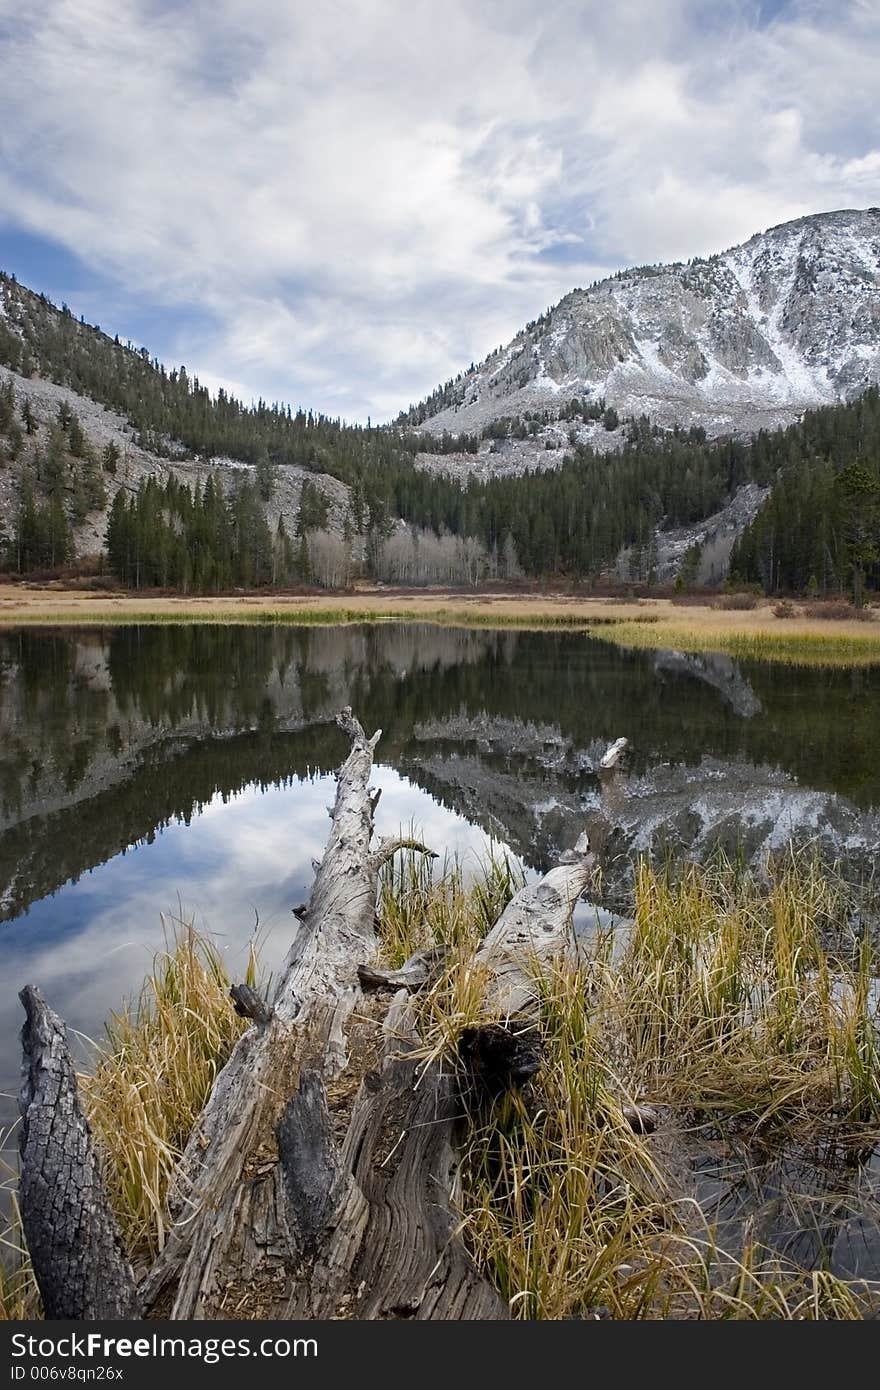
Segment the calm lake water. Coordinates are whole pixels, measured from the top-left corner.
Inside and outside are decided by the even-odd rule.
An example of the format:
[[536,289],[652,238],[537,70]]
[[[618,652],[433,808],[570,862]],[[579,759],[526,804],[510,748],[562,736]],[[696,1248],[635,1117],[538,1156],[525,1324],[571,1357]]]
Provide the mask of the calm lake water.
[[218,936],[235,972],[258,919],[268,966],[281,962],[292,931],[291,907],[305,899],[327,832],[334,771],[347,750],[332,716],[350,704],[369,731],[382,729],[373,784],[382,788],[376,828],[385,834],[414,821],[431,847],[478,859],[495,840],[537,873],[574,842],[599,794],[595,765],[610,741],[625,734],[634,748],[610,864],[609,903],[625,906],[628,868],[637,852],[705,854],[719,842],[753,860],[793,838],[841,859],[855,876],[872,872],[880,852],[880,670],[823,671],[662,652],[626,652],[576,633],[455,630],[391,625],[347,628],[149,627],[52,633],[35,629],[0,634],[0,1126],[14,1119],[19,1063],[20,987],[37,983],[79,1039],[99,1036],[105,1015],[139,985],[164,937],[162,916],[191,918]]

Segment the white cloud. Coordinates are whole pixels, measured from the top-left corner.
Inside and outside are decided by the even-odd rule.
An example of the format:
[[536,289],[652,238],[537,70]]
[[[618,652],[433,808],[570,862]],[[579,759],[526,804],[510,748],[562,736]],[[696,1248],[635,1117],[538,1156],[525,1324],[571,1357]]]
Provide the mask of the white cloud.
[[556,0],[544,4],[366,0],[292,6],[282,0],[193,0],[183,7],[133,0],[39,0],[27,10],[0,0],[0,22],[7,30],[0,67],[0,218],[62,244],[143,301],[182,315],[195,310],[217,323],[150,345],[183,359],[205,379],[359,418],[383,418],[487,351],[572,286],[620,265],[710,252],[793,215],[880,200],[880,138],[875,91],[880,49],[880,13],[876,2],[787,4],[766,24],[751,0],[706,5],[679,0],[629,0],[613,5]]

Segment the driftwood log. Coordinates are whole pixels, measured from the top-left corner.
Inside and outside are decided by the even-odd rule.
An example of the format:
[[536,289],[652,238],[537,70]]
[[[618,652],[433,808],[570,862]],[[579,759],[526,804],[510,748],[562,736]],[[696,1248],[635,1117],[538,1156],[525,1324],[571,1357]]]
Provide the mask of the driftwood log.
[[[223,1068],[178,1166],[169,1202],[169,1235],[157,1260],[136,1289],[107,1202],[59,1021],[30,987],[22,995],[26,1008],[21,1184],[25,1230],[44,1300],[55,1316],[97,1317],[504,1319],[508,1307],[474,1267],[458,1230],[456,1140],[468,1094],[455,1068],[427,1061],[416,1030],[413,996],[442,966],[442,951],[421,952],[396,972],[376,966],[375,911],[380,867],[401,847],[428,852],[410,839],[372,843],[376,800],[368,784],[378,732],[369,739],[349,709],[337,717],[352,746],[339,772],[331,831],[308,904],[295,911],[300,923],[271,1002],[244,986],[233,986],[231,1007],[253,1021]],[[487,1013],[497,1021],[463,1036],[459,1053],[478,1097],[524,1082],[541,1064],[534,1025],[534,969],[569,946],[573,905],[588,884],[594,862],[584,836],[560,865],[513,897],[476,957],[488,980]],[[71,1175],[41,1215],[41,1185],[53,1162]]]

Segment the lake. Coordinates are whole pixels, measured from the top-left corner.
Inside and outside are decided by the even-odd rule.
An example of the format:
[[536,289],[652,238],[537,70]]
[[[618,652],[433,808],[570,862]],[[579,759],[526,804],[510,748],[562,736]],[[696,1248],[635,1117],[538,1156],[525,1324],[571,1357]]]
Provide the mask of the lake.
[[328,831],[334,772],[347,748],[333,715],[349,704],[369,731],[382,728],[373,783],[382,789],[376,827],[383,834],[414,822],[430,847],[478,861],[493,841],[537,873],[573,843],[600,795],[597,762],[612,739],[625,734],[633,748],[608,861],[607,905],[625,910],[631,864],[638,853],[707,855],[716,844],[751,861],[794,842],[817,847],[855,877],[871,874],[880,851],[880,669],[822,670],[662,652],[630,652],[574,632],[475,631],[392,623],[349,627],[157,626],[71,631],[23,630],[0,632],[0,1126],[13,1121],[19,1067],[20,987],[36,983],[69,1025],[83,1059],[108,1012],[139,986],[170,920],[185,918],[216,934],[236,974],[256,927],[270,969],[281,961]]

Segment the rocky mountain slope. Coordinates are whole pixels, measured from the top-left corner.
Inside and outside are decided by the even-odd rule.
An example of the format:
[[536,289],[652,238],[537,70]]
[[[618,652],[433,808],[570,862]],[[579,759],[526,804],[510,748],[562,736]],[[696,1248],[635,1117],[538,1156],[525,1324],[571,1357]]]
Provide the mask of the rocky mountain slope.
[[[114,493],[136,493],[145,477],[166,475],[194,485],[213,475],[228,498],[243,499],[248,475],[260,484],[271,538],[282,523],[288,538],[308,533],[301,559],[276,546],[285,572],[339,587],[366,562],[380,579],[395,568],[384,556],[404,524],[416,532],[448,532],[464,546],[480,546],[479,576],[492,572],[502,535],[508,535],[519,564],[528,575],[617,573],[622,579],[672,579],[699,549],[698,582],[718,583],[727,571],[731,549],[792,460],[797,465],[796,494],[818,455],[827,463],[825,514],[833,512],[833,473],[852,461],[874,469],[875,446],[854,418],[877,393],[866,389],[880,380],[880,208],[814,215],[761,233],[729,251],[685,264],[637,268],[570,295],[490,357],[399,419],[406,429],[360,427],[263,400],[246,405],[220,391],[215,397],[183,368],[169,370],[145,351],[111,338],[0,272],[0,442],[0,543],[12,539],[21,481],[30,470],[45,499],[61,497],[79,558],[101,550]],[[786,576],[790,587],[802,587],[821,568],[823,589],[839,590],[848,580],[840,518],[835,512],[819,563],[810,555],[805,575]],[[823,404],[825,424],[794,426],[810,436],[744,442],[760,428],[778,429]],[[71,547],[20,545],[19,570],[51,568]],[[57,439],[66,406],[75,413],[85,445]],[[273,543],[242,529],[250,538],[242,554],[268,554]],[[455,561],[443,581],[476,582],[469,568]],[[257,573],[240,564],[228,583],[248,585]],[[436,582],[425,563],[407,582]],[[53,537],[64,525],[57,517],[44,519]],[[466,509],[451,481],[469,489]],[[116,460],[94,473],[107,448]],[[205,566],[191,582],[207,583]]]
[[[570,294],[485,361],[439,391],[410,416],[426,434],[477,432],[501,417],[548,411],[552,419],[572,397],[605,401],[622,416],[645,414],[661,425],[702,425],[710,435],[750,432],[789,424],[806,408],[852,398],[880,379],[880,207],[818,214],[774,227],[723,253],[689,262],[636,268]],[[592,420],[577,431],[584,440],[604,437],[603,423]],[[535,439],[535,467],[547,442],[542,434]],[[550,447],[557,443],[551,422]]]
[[[137,430],[122,415],[83,394],[36,375],[25,378],[0,363],[0,389],[11,380],[18,414],[28,403],[36,428],[23,453],[26,459],[47,447],[51,428],[57,422],[59,407],[66,404],[75,414],[95,456],[108,444],[115,444],[121,456],[115,474],[102,473],[107,495],[106,506],[89,513],[75,529],[76,553],[81,556],[96,555],[104,548],[107,519],[117,490],[135,494],[141,482],[152,476],[163,482],[169,473],[193,488],[204,483],[210,474],[228,495],[239,478],[255,476],[253,466],[232,458],[214,457],[195,459],[161,457],[139,444]],[[305,482],[312,484],[328,502],[328,526],[341,536],[350,510],[350,490],[339,478],[283,463],[276,468],[272,496],[266,507],[267,521],[274,532],[280,519],[290,536],[296,535],[302,489]],[[0,465],[0,543],[12,536],[18,496],[18,469]]]

